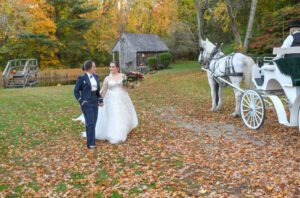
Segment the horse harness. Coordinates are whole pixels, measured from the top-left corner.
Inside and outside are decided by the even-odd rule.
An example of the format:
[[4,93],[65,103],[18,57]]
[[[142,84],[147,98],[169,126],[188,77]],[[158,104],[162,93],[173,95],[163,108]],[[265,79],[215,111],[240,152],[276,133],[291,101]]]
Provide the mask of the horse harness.
[[[224,77],[226,78],[231,76],[235,76],[239,77],[244,75],[243,74],[242,72],[236,72],[233,65],[233,58],[236,53],[232,53],[226,57],[225,64],[225,72],[219,71],[224,74],[220,77]],[[210,71],[214,74],[215,73],[218,60],[225,57],[225,55],[222,55],[218,57],[214,58],[218,53],[219,51],[219,47],[215,47],[210,56],[208,59],[207,68],[210,69],[209,65],[210,65],[212,60],[216,60],[212,68],[214,68]],[[219,68],[218,66],[217,68]]]

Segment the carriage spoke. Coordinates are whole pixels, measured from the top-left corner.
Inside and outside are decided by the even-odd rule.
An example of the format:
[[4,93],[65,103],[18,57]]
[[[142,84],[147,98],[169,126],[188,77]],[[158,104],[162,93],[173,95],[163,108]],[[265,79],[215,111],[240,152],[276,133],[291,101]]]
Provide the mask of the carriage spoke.
[[250,96],[250,101],[252,105],[254,103],[253,99],[253,95],[251,93]]
[[249,106],[250,106],[250,102],[246,100],[244,100],[245,103]]
[[[248,117],[250,113],[250,111],[248,111],[245,115],[245,117]],[[245,112],[245,111],[244,110],[244,112]]]
[[[250,113],[249,109],[243,109],[242,112],[245,112]],[[245,114],[245,116],[246,116],[246,115]]]
[[245,98],[244,102],[245,100],[249,105],[251,101],[250,102],[250,98],[247,94],[244,98]]
[[257,110],[263,108],[263,106],[258,104],[257,104],[254,106],[254,110]]
[[252,127],[252,116],[250,114],[249,119],[250,117],[249,122],[250,126]]
[[256,101],[257,104],[261,104],[261,102],[262,102],[260,98],[257,98]]
[[263,117],[261,117],[258,115],[256,115],[256,117],[258,121],[258,123],[261,123]]
[[251,102],[251,101],[248,95],[247,95],[244,97],[248,100],[244,100],[248,102],[249,105]]
[[251,118],[251,115],[250,115],[246,117],[247,121],[248,124]]
[[256,126],[260,123],[259,120],[258,120],[256,115],[255,114],[254,118],[257,124],[256,125]]
[[259,115],[263,116],[263,113],[259,111],[256,111],[256,113],[261,114]]
[[252,115],[251,117],[251,126],[254,127],[253,122],[254,120]]
[[249,110],[250,108],[251,107],[245,104],[241,104]]
[[255,116],[251,116],[253,117],[253,126],[256,127],[257,126],[257,122],[256,121]]
[[252,128],[251,121],[251,116],[250,114],[248,118],[250,119],[247,119],[247,121]]
[[255,127],[256,125],[255,121],[254,116],[250,116],[252,117],[252,126]]
[[258,123],[256,119],[255,120],[255,116],[253,116],[253,121],[254,125],[252,126],[257,127]]

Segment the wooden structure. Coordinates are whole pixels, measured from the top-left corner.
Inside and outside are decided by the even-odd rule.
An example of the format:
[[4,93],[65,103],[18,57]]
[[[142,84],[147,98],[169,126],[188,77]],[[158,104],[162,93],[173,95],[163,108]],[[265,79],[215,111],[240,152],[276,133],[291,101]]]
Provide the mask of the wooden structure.
[[37,77],[38,79],[38,61],[35,59],[16,59],[14,60],[9,60],[4,71],[2,75],[4,83],[4,87],[7,88],[12,88],[21,87],[25,88],[26,86],[30,86],[30,87],[37,84],[38,82]]
[[118,60],[120,64],[121,71],[134,71],[139,70],[139,66],[146,66],[146,58],[150,56],[155,56],[163,52],[168,52],[169,48],[165,44],[158,35],[150,34],[143,34],[123,33],[116,43],[112,50],[114,60]]

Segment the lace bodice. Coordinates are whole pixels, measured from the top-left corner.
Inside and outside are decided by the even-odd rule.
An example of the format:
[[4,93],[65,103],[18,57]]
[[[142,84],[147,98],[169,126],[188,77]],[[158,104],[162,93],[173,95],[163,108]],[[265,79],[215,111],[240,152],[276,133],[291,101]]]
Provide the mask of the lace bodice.
[[123,79],[116,80],[110,79],[112,80],[108,80],[108,89],[110,90],[114,90],[119,88],[123,88],[123,81],[122,83]]
[[112,78],[108,76],[109,77],[106,77],[103,83],[103,89],[106,93],[108,91],[112,92],[125,91],[124,87],[123,86],[123,78],[119,79],[116,79],[118,80]]

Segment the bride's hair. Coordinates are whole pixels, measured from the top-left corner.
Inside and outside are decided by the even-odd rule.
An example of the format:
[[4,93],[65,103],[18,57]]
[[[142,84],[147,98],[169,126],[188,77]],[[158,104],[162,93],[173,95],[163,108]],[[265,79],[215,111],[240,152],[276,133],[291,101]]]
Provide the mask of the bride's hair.
[[115,64],[115,66],[117,67],[119,74],[120,72],[120,67],[118,61],[113,61],[109,64]]

